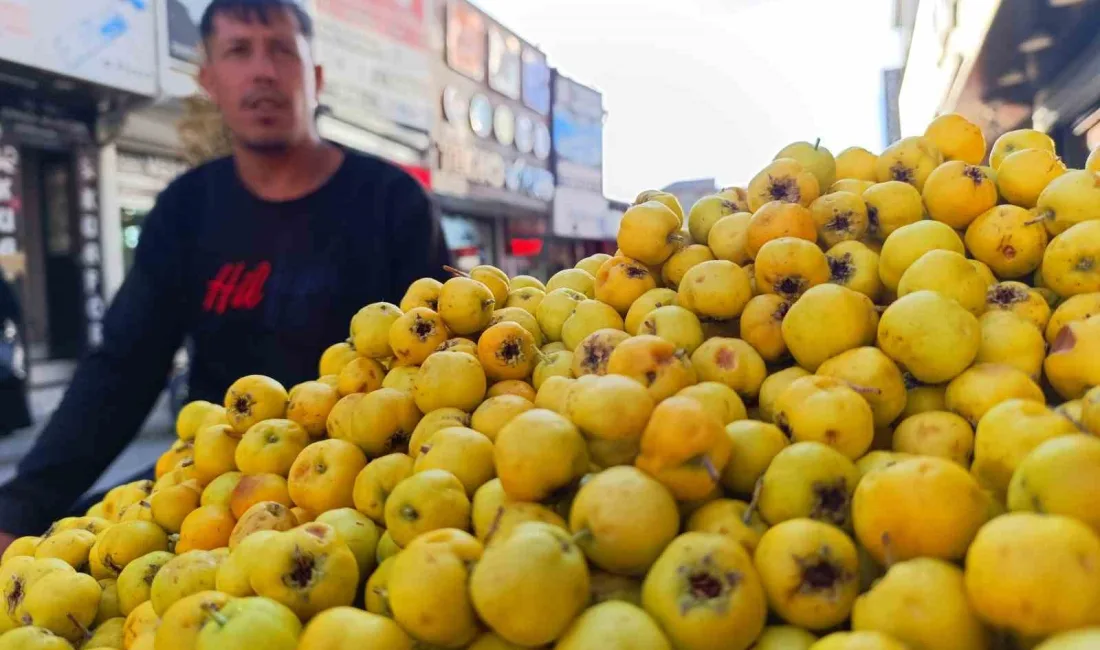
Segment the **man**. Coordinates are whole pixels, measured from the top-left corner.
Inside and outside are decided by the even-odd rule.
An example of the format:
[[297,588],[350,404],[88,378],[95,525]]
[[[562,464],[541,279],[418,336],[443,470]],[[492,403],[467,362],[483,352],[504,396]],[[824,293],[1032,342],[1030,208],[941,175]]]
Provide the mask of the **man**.
[[422,187],[402,170],[376,159],[341,150],[319,138],[313,118],[324,74],[312,60],[310,18],[291,0],[214,0],[199,25],[206,56],[199,81],[220,109],[233,136],[233,155],[187,172],[162,193],[148,218],[132,268],[105,319],[103,345],[83,360],[60,407],[18,469],[16,478],[0,489],[0,530],[9,535],[39,534],[55,519],[65,514],[134,437],[163,387],[174,354],[186,337],[191,341],[190,398],[219,402],[235,378],[255,373],[272,376],[287,386],[316,377],[318,360],[325,347],[346,338],[350,319],[360,307],[378,300],[398,301],[409,283],[422,276],[441,277],[448,257],[439,222]]

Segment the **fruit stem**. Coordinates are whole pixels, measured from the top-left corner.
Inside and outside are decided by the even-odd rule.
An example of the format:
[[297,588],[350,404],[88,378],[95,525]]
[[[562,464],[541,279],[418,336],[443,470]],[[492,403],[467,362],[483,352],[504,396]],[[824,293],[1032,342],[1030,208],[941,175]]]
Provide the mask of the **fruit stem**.
[[572,535],[572,541],[579,546],[582,544],[582,541],[589,540],[593,537],[591,530],[587,528],[582,528]]
[[880,395],[882,391],[878,388],[859,385],[851,382],[847,382],[850,387],[856,392],[862,395]]
[[443,268],[446,272],[450,273],[456,277],[469,277],[468,273],[467,273],[456,268],[448,265],[444,265]]
[[892,548],[892,541],[889,532],[884,532],[881,537],[883,548],[883,557],[885,568],[889,569],[897,562]]
[[92,635],[91,631],[78,620],[76,618],[72,613],[68,613],[67,616],[68,620],[79,630],[81,634],[85,639],[89,639]]
[[713,482],[718,483],[720,480],[720,474],[707,454],[703,454],[688,462],[702,467],[707,473]]
[[684,244],[686,241],[686,239],[682,233],[674,232],[669,234],[666,241],[673,244]]
[[1035,214],[1038,215],[1034,218],[1024,222],[1024,225],[1033,225],[1045,222],[1046,220],[1054,218],[1054,212],[1048,209],[1040,212],[1036,210]]
[[814,149],[816,152],[819,148],[821,142],[821,138],[819,136],[815,141],[814,145]]
[[743,515],[742,520],[745,525],[750,525],[751,520],[753,515],[757,509],[762,491],[763,482],[761,477],[755,483],[750,502]]
[[218,611],[217,605],[213,603],[204,603],[201,607],[208,618],[212,620],[218,625],[222,627],[228,624],[229,619]]
[[487,546],[492,538],[498,530],[505,511],[503,506],[499,506],[492,522],[485,536],[484,543]]

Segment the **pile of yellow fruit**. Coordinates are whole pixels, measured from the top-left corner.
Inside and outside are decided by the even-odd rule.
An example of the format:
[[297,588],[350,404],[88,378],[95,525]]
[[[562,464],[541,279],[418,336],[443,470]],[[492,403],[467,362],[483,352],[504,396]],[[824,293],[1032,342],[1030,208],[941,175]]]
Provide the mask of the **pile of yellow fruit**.
[[617,256],[595,255],[543,282],[483,265],[446,281],[418,280],[399,304],[369,304],[350,323],[350,338],[324,352],[317,379],[289,389],[264,376],[244,377],[229,389],[223,405],[192,402],[178,416],[178,441],[157,462],[156,480],[119,486],[86,513],[13,543],[0,562],[0,650],[426,649],[691,650],[947,650],[1100,648],[1100,387],[1100,263],[1100,159],[1084,170],[1066,170],[1047,135],[1024,129],[998,138],[985,165],[982,132],[958,115],[944,115],[921,137],[904,138],[878,155],[853,147],[835,156],[815,143],[789,145],[746,186],[701,199],[686,215],[672,195],[645,191],[622,219]]

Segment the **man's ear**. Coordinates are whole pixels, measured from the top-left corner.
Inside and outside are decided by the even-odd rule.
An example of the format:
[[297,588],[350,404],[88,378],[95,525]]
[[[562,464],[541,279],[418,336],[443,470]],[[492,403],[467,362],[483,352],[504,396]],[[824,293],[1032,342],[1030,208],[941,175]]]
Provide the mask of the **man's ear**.
[[208,96],[216,103],[217,101],[216,93],[214,87],[212,73],[209,65],[204,63],[204,64],[200,66],[197,79],[199,84]]

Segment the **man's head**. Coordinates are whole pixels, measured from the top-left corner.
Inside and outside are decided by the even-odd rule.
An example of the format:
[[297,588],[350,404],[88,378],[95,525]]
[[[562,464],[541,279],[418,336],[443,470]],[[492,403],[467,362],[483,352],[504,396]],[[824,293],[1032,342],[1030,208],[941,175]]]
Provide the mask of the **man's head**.
[[312,22],[295,0],[213,0],[202,17],[200,29],[205,55],[199,78],[201,84],[219,108],[236,144],[256,151],[278,153],[317,137],[313,116],[317,105],[317,95],[323,83],[322,69],[314,64],[311,48]]

